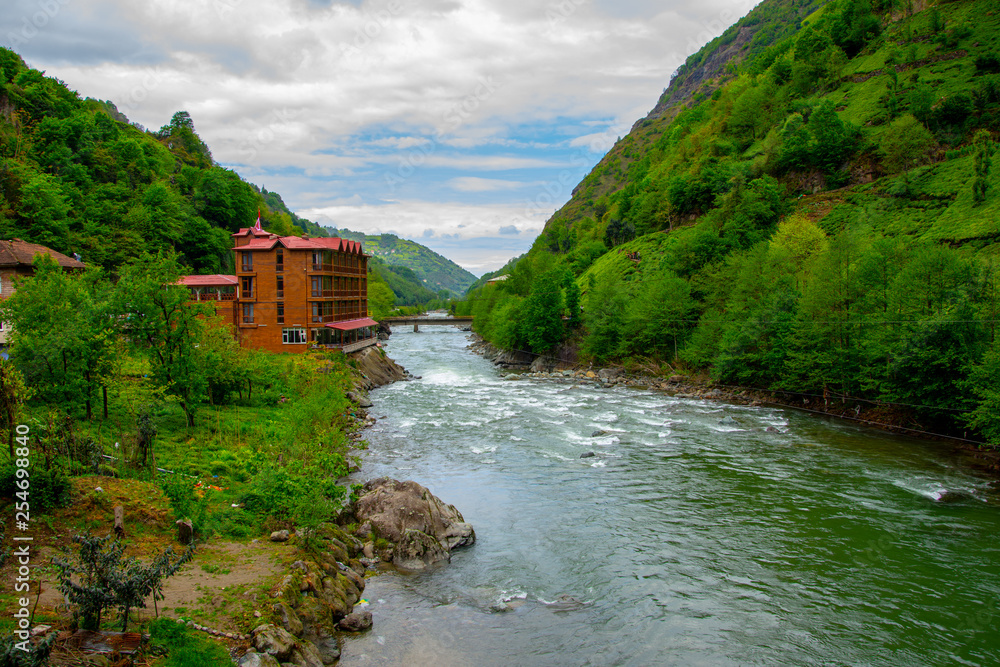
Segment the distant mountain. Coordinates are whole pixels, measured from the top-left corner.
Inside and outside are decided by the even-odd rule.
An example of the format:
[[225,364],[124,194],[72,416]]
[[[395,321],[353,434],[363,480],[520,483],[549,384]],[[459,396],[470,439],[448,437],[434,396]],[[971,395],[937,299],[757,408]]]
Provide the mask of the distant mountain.
[[477,281],[476,276],[441,255],[414,241],[400,238],[392,234],[370,235],[345,229],[328,228],[325,229],[329,235],[362,242],[365,251],[380,259],[387,265],[407,268],[413,272],[424,286],[435,292],[446,291],[455,296],[462,296],[470,286]]

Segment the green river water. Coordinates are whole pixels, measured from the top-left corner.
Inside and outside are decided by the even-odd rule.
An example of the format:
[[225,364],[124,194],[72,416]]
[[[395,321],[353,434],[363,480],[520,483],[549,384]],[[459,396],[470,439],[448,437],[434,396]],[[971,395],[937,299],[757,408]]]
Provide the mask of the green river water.
[[[477,544],[454,553],[452,563],[423,574],[386,574],[372,579],[365,593],[376,627],[345,643],[341,665],[950,665],[1000,665],[1000,494],[991,482],[945,445],[896,436],[788,410],[679,399],[653,391],[602,388],[574,381],[513,379],[467,350],[468,335],[454,328],[422,326],[420,333],[394,332],[386,352],[419,378],[372,391],[377,423],[369,432],[361,479],[385,475],[418,481],[460,510],[477,531]],[[560,604],[561,595],[573,596],[580,603]]]

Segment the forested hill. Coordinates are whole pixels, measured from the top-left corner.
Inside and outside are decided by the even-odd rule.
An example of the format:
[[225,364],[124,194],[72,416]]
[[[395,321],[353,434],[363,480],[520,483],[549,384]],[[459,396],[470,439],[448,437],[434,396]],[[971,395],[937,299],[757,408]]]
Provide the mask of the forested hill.
[[414,241],[400,238],[392,234],[368,235],[346,229],[326,228],[329,234],[362,242],[366,251],[377,257],[390,267],[401,267],[411,270],[421,284],[436,293],[446,291],[448,297],[461,296],[477,280],[476,276],[434,251]]
[[918,426],[978,434],[1000,443],[1000,346],[995,335],[1000,293],[1000,177],[992,163],[1000,120],[1000,8],[992,0],[839,0],[828,2],[765,0],[725,34],[688,59],[647,118],[641,119],[576,188],[571,201],[553,216],[527,256],[510,271],[510,280],[474,291],[470,300],[480,334],[502,346],[545,352],[564,344],[597,361],[638,359],[711,374],[716,381],[839,399],[850,408],[898,411]]
[[78,252],[86,262],[113,270],[142,252],[173,248],[194,272],[211,273],[232,271],[231,233],[254,222],[260,208],[265,229],[282,235],[319,231],[273,203],[273,193],[264,193],[214,162],[209,148],[199,139],[189,114],[179,111],[161,130],[150,132],[133,125],[110,103],[82,97],[61,82],[27,66],[16,53],[0,47],[0,174],[0,238],[18,237],[68,253]]

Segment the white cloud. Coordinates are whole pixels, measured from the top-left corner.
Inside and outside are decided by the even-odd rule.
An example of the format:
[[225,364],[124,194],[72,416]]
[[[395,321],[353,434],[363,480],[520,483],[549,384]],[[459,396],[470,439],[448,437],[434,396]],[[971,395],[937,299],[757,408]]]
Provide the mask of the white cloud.
[[460,177],[449,180],[448,185],[455,190],[465,192],[487,192],[518,189],[532,184],[519,181],[515,181],[474,177]]
[[[302,0],[90,0],[65,3],[41,35],[18,47],[29,63],[65,81],[83,95],[112,100],[133,120],[155,130],[180,108],[190,112],[198,131],[220,163],[232,166],[245,177],[279,192],[291,207],[341,217],[350,210],[374,228],[395,226],[417,236],[429,227],[438,235],[460,233],[463,241],[495,237],[498,229],[516,224],[523,233],[505,240],[522,242],[544,223],[539,207],[524,217],[518,187],[556,181],[567,168],[581,170],[575,159],[586,148],[590,165],[654,105],[671,72],[694,50],[752,7],[752,0],[596,0],[592,2],[540,3],[530,0],[366,0],[358,4],[316,3]],[[442,201],[373,206],[388,195],[384,178],[412,155],[423,155],[402,186]],[[0,18],[11,24],[37,10],[36,0],[13,0],[0,9]],[[359,225],[347,217],[337,223],[353,228]]]

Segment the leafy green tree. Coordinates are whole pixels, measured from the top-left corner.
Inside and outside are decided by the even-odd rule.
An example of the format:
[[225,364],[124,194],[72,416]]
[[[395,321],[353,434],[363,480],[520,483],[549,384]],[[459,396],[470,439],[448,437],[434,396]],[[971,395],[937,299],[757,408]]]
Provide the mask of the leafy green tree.
[[650,281],[645,281],[628,303],[624,317],[625,339],[623,349],[626,353],[644,356],[655,354],[665,354],[674,359],[688,332],[693,328],[690,320],[694,307],[688,282],[667,271]]
[[861,297],[856,271],[857,242],[851,234],[846,232],[839,235],[824,253],[816,255],[811,281],[807,282],[803,291],[792,336],[786,373],[782,384],[789,388],[808,391],[833,390],[847,395],[857,388],[854,382],[860,365],[859,352],[857,303]]
[[24,404],[31,396],[31,390],[26,384],[22,375],[11,360],[0,357],[0,432],[5,433],[8,444],[10,459],[14,458],[15,429],[20,420],[20,415]]
[[934,137],[913,114],[905,114],[892,122],[882,137],[879,147],[879,151],[883,158],[884,163],[890,173],[895,174],[906,171],[920,164],[927,156],[928,151],[932,148],[935,143]]
[[576,328],[580,323],[581,312],[580,310],[581,292],[572,272],[567,269],[563,275],[563,287],[566,313],[568,318],[567,323],[567,328],[571,330]]
[[997,380],[1000,376],[1000,337],[994,339],[993,343],[979,363],[973,366],[966,381],[965,386],[976,399],[976,406],[966,419],[966,424],[982,433],[994,448],[1000,449],[1000,384]]
[[869,0],[848,0],[842,3],[842,11],[831,21],[830,34],[832,39],[849,57],[853,58],[875,37],[881,33],[881,22],[874,14]]
[[154,255],[145,253],[124,268],[114,294],[115,311],[120,319],[123,332],[134,347],[149,357],[153,378],[177,398],[187,418],[188,426],[194,426],[196,406],[205,395],[208,382],[205,364],[205,353],[200,347],[206,325],[205,315],[209,312],[200,304],[189,302],[187,290],[178,284],[182,273],[175,256],[161,253]]
[[989,185],[989,176],[992,155],[994,151],[994,145],[990,133],[986,130],[980,130],[975,134],[974,144],[976,148],[973,184],[973,198],[976,205],[985,202]]
[[68,274],[48,255],[39,255],[34,262],[35,275],[22,283],[12,296],[5,300],[0,308],[3,318],[13,326],[9,338],[11,357],[39,398],[48,403],[56,403],[66,408],[83,405],[88,420],[92,415],[92,405],[110,367],[114,335],[114,328],[109,309],[110,288],[98,269],[92,269],[81,275]]
[[21,195],[21,204],[19,217],[24,227],[28,232],[25,239],[60,251],[68,251],[69,237],[69,224],[68,217],[70,206],[57,180],[45,174],[37,174],[25,183]]
[[584,321],[587,333],[582,346],[585,353],[602,363],[618,355],[625,333],[625,313],[629,297],[615,278],[605,277],[587,292],[585,304]]
[[218,226],[231,232],[235,232],[242,227],[247,227],[253,224],[257,214],[258,200],[253,191],[235,172],[218,167],[213,167],[205,172],[195,191],[194,203],[199,213],[206,219]]
[[85,629],[96,630],[100,628],[103,612],[116,607],[122,620],[122,631],[127,631],[130,609],[145,607],[145,600],[151,596],[155,601],[162,598],[163,581],[174,574],[193,557],[193,546],[175,559],[173,551],[170,547],[148,564],[143,564],[135,558],[124,556],[125,545],[111,534],[103,538],[79,534],[72,539],[80,547],[75,559],[53,558],[52,562],[58,570],[59,589],[71,603],[77,605]]
[[525,316],[524,323],[527,341],[532,352],[544,354],[552,350],[562,341],[564,333],[562,321],[563,301],[561,286],[562,271],[555,269],[546,272],[537,278],[532,287],[532,290],[525,304]]

